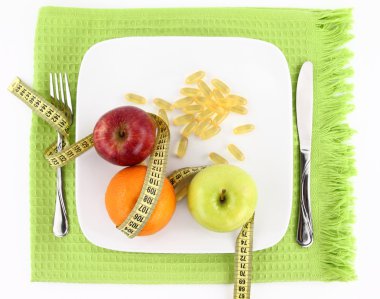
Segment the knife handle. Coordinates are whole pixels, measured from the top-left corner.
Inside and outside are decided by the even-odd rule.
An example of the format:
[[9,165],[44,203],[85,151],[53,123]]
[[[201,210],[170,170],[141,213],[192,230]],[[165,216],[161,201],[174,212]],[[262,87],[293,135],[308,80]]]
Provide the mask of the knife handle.
[[309,150],[301,150],[301,160],[300,158],[301,166],[300,191],[300,204],[298,225],[297,236],[297,241],[302,247],[306,247],[310,246],[313,242],[313,230],[311,210],[310,189],[310,172],[311,154]]

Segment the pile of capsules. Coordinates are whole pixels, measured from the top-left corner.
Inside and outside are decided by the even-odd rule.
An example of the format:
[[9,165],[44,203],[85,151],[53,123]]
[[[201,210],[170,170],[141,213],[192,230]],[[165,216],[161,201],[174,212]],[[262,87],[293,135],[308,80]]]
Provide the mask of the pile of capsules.
[[[185,83],[193,86],[180,89],[180,93],[184,97],[172,103],[160,98],[156,98],[152,101],[159,109],[158,115],[170,125],[167,113],[176,109],[182,110],[183,114],[171,120],[174,126],[183,126],[181,133],[181,137],[175,154],[180,158],[184,157],[186,153],[188,145],[188,138],[193,134],[200,139],[205,140],[212,138],[221,131],[220,124],[227,118],[230,113],[247,114],[247,100],[243,97],[230,93],[230,88],[223,81],[216,79],[211,80],[212,88],[204,81],[205,71],[197,71],[186,78]],[[244,153],[234,144],[230,144],[226,147],[236,160],[241,161],[245,159]],[[233,134],[244,134],[253,131],[255,127],[253,124],[244,124],[233,129]],[[147,102],[146,98],[136,94],[128,93],[125,98],[132,103],[143,104]],[[228,160],[214,152],[210,152],[209,157],[215,164],[227,164]]]

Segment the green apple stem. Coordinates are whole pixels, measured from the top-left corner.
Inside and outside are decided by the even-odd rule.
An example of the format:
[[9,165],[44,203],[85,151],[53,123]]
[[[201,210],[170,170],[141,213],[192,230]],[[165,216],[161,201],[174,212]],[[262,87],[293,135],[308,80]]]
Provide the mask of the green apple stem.
[[223,203],[224,203],[224,202],[226,199],[226,189],[222,189],[220,196],[220,202]]

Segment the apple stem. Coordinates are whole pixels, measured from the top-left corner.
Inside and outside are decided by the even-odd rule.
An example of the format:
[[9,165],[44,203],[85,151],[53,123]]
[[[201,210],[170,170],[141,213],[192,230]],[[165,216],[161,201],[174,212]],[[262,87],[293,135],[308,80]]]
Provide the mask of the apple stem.
[[225,201],[226,197],[226,189],[222,189],[222,191],[220,195],[220,202],[223,203]]
[[126,135],[125,134],[124,129],[123,131],[119,131],[119,137],[122,138]]

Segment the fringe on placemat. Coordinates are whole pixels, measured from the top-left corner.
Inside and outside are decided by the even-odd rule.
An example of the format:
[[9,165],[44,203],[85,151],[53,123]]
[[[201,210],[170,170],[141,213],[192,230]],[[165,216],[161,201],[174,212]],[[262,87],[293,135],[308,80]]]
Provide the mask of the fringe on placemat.
[[327,167],[320,167],[319,172],[326,200],[322,201],[320,213],[324,213],[325,222],[321,228],[322,252],[321,261],[325,280],[337,280],[344,281],[356,279],[354,267],[355,251],[355,242],[352,231],[354,220],[353,204],[354,206],[353,188],[351,179],[356,173],[353,146],[348,143],[354,132],[345,121],[347,114],[353,110],[352,97],[353,84],[348,82],[354,71],[347,65],[353,54],[343,46],[353,38],[350,32],[352,21],[352,14],[350,9],[325,12],[320,12],[317,23],[317,31],[325,45],[316,66],[316,74],[319,87],[317,96],[320,100],[320,119],[319,126],[321,150],[326,158],[323,163]]

